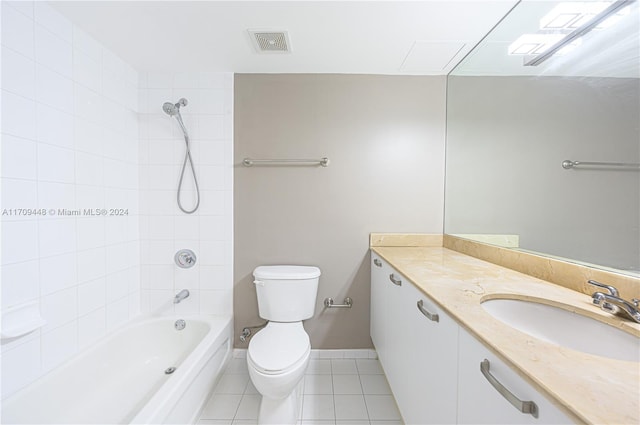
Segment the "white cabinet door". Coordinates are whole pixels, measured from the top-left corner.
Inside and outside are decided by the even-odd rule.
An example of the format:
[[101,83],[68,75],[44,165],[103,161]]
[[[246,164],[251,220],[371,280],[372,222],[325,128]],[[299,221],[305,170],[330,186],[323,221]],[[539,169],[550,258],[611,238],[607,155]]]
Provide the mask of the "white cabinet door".
[[407,285],[402,295],[402,302],[406,320],[406,326],[410,332],[406,349],[404,349],[405,363],[411,365],[411,371],[403,377],[406,390],[400,392],[398,403],[406,425],[439,424],[456,424],[458,349],[458,324],[430,299],[413,285]]
[[370,324],[370,334],[381,363],[386,355],[387,349],[384,323],[385,324],[387,320],[387,315],[385,295],[386,286],[389,267],[378,255],[372,252],[371,255],[372,260],[371,265],[371,289]]
[[381,362],[391,388],[397,400],[397,395],[403,391],[406,385],[406,376],[410,373],[412,366],[407,360],[407,354],[410,349],[407,343],[409,334],[407,325],[402,297],[403,292],[412,285],[408,280],[394,269],[389,266],[384,287],[384,304],[386,315],[386,320],[384,324],[385,330],[387,351],[383,353],[383,358]]
[[[519,376],[515,372],[464,329],[459,330],[458,411],[458,423],[465,424],[554,424],[573,423],[571,419],[550,402]],[[535,403],[536,414],[520,412],[520,407],[513,407],[519,402],[531,402]],[[495,388],[506,390],[512,394],[512,403]],[[484,375],[481,369],[481,363],[486,360],[484,370]]]

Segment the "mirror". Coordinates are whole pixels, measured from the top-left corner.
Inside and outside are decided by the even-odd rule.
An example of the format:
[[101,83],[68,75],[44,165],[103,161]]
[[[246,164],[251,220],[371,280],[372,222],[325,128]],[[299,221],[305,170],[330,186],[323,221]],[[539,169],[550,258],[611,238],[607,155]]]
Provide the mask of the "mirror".
[[[638,2],[558,2],[523,1],[518,4],[448,76],[445,220],[445,233],[618,271],[636,276],[640,275],[640,111],[640,22]],[[536,66],[526,65],[575,33],[575,29],[584,29],[586,24],[594,27]],[[613,3],[622,6],[597,24],[588,19],[598,20]]]

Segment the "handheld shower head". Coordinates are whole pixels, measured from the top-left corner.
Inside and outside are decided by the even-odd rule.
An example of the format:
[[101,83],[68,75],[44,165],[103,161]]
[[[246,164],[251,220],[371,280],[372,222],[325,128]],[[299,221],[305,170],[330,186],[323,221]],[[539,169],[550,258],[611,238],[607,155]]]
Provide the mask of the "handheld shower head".
[[165,102],[163,105],[163,111],[170,116],[179,115],[179,111],[181,106],[186,106],[188,103],[187,99],[183,98],[180,98],[177,103],[174,104],[170,102]]
[[165,102],[162,108],[164,112],[170,116],[173,116],[177,114],[179,110],[178,104],[174,104],[169,102]]

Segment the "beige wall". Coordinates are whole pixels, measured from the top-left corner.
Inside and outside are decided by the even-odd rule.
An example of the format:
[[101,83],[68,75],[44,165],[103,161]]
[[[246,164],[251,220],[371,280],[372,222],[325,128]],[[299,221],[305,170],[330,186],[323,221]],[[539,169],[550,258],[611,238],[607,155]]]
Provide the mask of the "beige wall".
[[[315,318],[304,322],[314,348],[366,348],[372,346],[369,334],[370,276],[368,238],[369,232],[408,232],[441,233],[443,225],[443,206],[445,123],[445,77],[415,77],[347,75],[278,75],[240,74],[235,76],[234,147],[234,307],[236,336],[244,326],[260,323],[252,274],[254,267],[264,264],[298,264],[318,266],[322,269]],[[263,158],[319,158],[330,157],[330,167],[244,167],[240,163],[244,157]],[[354,300],[353,308],[324,310],[323,299],[330,296],[340,303],[348,295]],[[235,340],[239,348],[247,345]]]

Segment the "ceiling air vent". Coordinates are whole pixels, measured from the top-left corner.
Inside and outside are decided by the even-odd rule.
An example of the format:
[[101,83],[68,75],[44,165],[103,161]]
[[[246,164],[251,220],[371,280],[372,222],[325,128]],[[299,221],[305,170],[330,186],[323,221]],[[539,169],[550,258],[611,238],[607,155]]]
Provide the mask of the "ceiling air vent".
[[276,31],[254,30],[248,30],[254,47],[258,53],[286,53],[290,52],[290,43],[287,31]]

